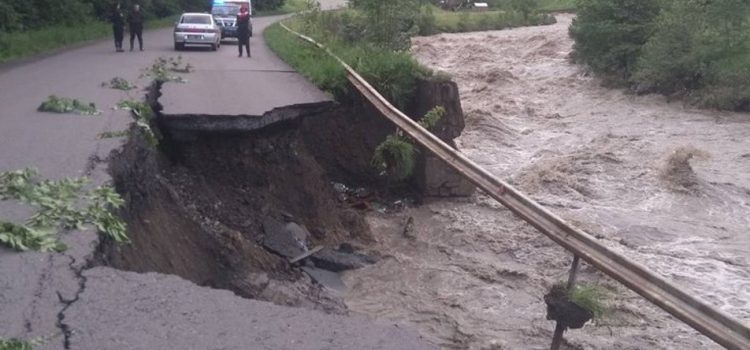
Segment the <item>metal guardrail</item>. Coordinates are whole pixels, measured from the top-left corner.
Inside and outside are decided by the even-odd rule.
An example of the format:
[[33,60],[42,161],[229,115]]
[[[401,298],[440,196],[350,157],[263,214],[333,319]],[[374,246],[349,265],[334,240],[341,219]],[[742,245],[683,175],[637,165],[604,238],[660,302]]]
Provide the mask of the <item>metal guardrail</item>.
[[324,46],[311,38],[297,32],[281,23],[283,28],[300,38],[324,50],[343,65],[347,72],[347,78],[362,95],[382,114],[427,150],[439,157],[463,176],[558,244],[603,272],[724,347],[733,350],[750,350],[750,328],[745,324],[686,292],[678,286],[668,281],[641,265],[613,251],[601,244],[592,236],[572,226],[545,208],[484,169],[422,127],[392,105],[353,69]]

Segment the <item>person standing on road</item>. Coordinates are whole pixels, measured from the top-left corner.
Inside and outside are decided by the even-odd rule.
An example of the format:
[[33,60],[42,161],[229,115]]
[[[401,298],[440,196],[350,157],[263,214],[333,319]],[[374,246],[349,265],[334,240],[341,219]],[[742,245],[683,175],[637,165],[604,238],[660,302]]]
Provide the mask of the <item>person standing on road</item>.
[[143,51],[143,41],[142,37],[143,27],[143,16],[140,10],[140,6],[137,4],[135,4],[133,10],[128,17],[128,22],[130,34],[130,51],[133,51],[134,40],[137,35],[140,51]]
[[245,46],[248,57],[251,57],[249,42],[249,35],[250,17],[247,6],[243,5],[240,9],[240,11],[237,15],[236,20],[238,43],[239,53],[239,57],[242,57],[243,49],[243,45]]
[[110,21],[112,22],[116,52],[123,52],[122,45],[124,34],[125,17],[120,7],[120,4],[118,3],[110,17]]

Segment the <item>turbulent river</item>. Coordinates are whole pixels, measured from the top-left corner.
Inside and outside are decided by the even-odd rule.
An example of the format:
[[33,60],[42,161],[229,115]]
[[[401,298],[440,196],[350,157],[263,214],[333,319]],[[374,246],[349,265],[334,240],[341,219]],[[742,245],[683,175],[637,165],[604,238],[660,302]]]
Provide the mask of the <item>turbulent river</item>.
[[[424,65],[451,74],[459,85],[468,127],[458,140],[459,148],[469,157],[613,249],[641,263],[730,314],[750,324],[750,115],[697,109],[661,96],[635,96],[622,90],[606,88],[584,68],[569,62],[572,43],[566,32],[573,16],[559,14],[557,25],[415,38],[412,51]],[[414,327],[427,338],[448,349],[548,349],[555,324],[546,320],[543,296],[551,285],[566,278],[572,256],[480,192],[470,199],[435,200],[392,217],[373,213],[368,219],[377,238],[374,248],[385,256],[378,264],[346,274],[345,281],[350,288],[345,297],[350,310]],[[584,263],[581,278],[583,283],[596,283],[607,290],[608,314],[582,329],[566,331],[564,349],[718,349],[715,344]],[[404,237],[404,222],[413,217],[414,238]]]

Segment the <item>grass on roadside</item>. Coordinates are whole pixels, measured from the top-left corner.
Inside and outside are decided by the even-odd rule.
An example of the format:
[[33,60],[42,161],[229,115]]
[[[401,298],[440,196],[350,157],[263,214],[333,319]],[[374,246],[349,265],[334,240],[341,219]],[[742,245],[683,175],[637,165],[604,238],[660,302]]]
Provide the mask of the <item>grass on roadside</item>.
[[[73,27],[63,26],[57,26],[41,29],[10,33],[0,32],[0,63],[6,62],[35,55],[53,51],[60,48],[88,41],[112,36],[112,27],[109,23],[93,21],[95,22],[85,22],[78,26]],[[177,17],[169,17],[162,19],[151,21],[146,24],[147,29],[166,27],[172,25]]]
[[[364,44],[360,45],[345,44],[335,39],[325,40],[319,32],[316,38],[363,76],[368,81],[385,97],[392,103],[398,107],[404,107],[414,93],[417,77],[429,75],[428,71],[424,68],[407,52],[397,52]],[[338,99],[346,98],[350,92],[344,69],[339,63],[317,47],[302,41],[284,29],[278,24],[274,24],[265,30],[264,34],[267,42],[273,51],[299,72],[320,88],[330,93]],[[299,24],[298,19],[294,19],[285,23],[293,27]]]

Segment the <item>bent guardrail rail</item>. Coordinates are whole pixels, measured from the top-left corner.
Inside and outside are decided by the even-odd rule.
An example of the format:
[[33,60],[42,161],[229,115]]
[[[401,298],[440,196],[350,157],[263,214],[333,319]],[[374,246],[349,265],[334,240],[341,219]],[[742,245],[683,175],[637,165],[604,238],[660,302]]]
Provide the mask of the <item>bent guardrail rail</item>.
[[724,347],[733,350],[750,350],[750,327],[703,301],[685,292],[678,286],[670,282],[641,265],[599,243],[594,237],[570,225],[556,215],[478,165],[422,127],[391,104],[364,79],[345,62],[335,55],[326,47],[313,39],[295,31],[280,22],[283,28],[298,37],[324,50],[345,67],[348,79],[354,86],[378,111],[426,149],[440,158],[462,175],[510,210],[561,246],[677,318]]

